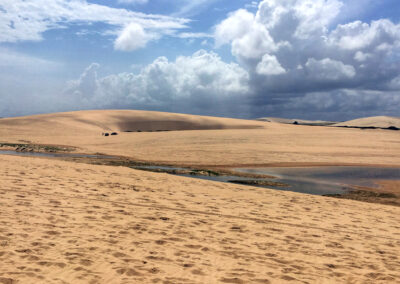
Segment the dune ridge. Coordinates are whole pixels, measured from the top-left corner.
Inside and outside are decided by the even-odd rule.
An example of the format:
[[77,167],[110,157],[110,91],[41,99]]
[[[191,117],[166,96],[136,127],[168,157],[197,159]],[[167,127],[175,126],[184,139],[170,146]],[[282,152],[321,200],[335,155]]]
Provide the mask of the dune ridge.
[[373,117],[368,117],[356,119],[339,123],[333,125],[331,126],[345,127],[343,126],[352,127],[361,127],[359,128],[366,127],[384,128],[395,127],[399,129],[400,129],[400,118],[398,117],[382,116],[377,116]]
[[[93,154],[99,153],[127,157],[137,160],[164,164],[225,166],[245,164],[257,165],[291,163],[296,164],[331,164],[400,165],[400,145],[398,141],[398,132],[375,129],[367,131],[349,128],[313,126],[301,126],[268,122],[162,113],[156,112],[115,110],[111,111],[83,111],[42,115],[14,118],[7,118],[0,120],[0,143],[19,143],[61,146],[73,148],[75,152]],[[120,135],[104,138],[101,134],[106,131],[117,131]],[[135,132],[119,132],[123,131],[135,131],[137,121],[140,121],[140,129],[149,131]],[[188,131],[157,131],[165,128],[185,130]],[[195,123],[200,130],[187,129],[193,128]],[[170,125],[159,125],[165,121]]]
[[[90,110],[88,111],[80,111],[60,113],[45,114],[28,116],[11,118],[3,118],[0,122],[0,127],[29,130],[26,128],[36,129],[47,128],[50,133],[60,133],[74,131],[78,134],[97,133],[103,131],[119,131],[124,132],[133,131],[153,131],[192,130],[221,129],[246,129],[263,128],[262,124],[253,121],[227,118],[212,117],[150,111],[124,110]],[[51,130],[49,124],[53,126]]]

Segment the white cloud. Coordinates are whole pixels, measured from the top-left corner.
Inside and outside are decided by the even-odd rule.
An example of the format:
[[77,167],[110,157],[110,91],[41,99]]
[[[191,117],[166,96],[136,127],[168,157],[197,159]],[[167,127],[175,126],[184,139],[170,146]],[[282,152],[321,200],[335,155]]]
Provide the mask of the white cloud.
[[62,28],[72,24],[88,24],[96,22],[101,22],[110,26],[115,29],[121,29],[133,23],[142,27],[145,33],[156,34],[160,36],[169,34],[173,31],[185,28],[189,20],[160,15],[149,15],[142,13],[134,12],[124,9],[111,8],[107,6],[89,3],[84,0],[3,0],[0,4],[0,42],[39,41],[43,39],[42,36],[45,31],[52,29]]
[[305,65],[309,75],[314,79],[323,80],[331,80],[333,81],[341,79],[349,79],[353,78],[356,74],[354,67],[350,65],[346,65],[342,62],[334,60],[327,58],[321,60],[317,60],[313,58],[310,58]]
[[340,25],[331,33],[330,38],[332,44],[335,44],[342,49],[349,50],[365,50],[367,49],[372,50],[384,44],[391,46],[399,46],[400,42],[400,25],[397,25],[386,19],[374,21],[370,24],[364,23],[360,21],[357,21],[343,25]]
[[197,33],[185,32],[183,33],[179,33],[177,36],[177,37],[182,38],[212,38],[213,36],[213,35],[206,33]]
[[325,31],[333,19],[338,15],[343,4],[339,1],[335,0],[287,0],[283,1],[279,0],[269,0],[261,2],[256,16],[258,21],[266,26],[270,31],[278,30],[282,30],[283,26],[289,27],[292,33],[295,37],[303,39],[312,36],[319,35]]
[[[369,24],[358,21],[352,23],[342,24],[336,27],[332,26],[341,9],[344,4],[337,0],[265,0],[260,2],[258,10],[254,13],[241,9],[229,14],[226,19],[216,25],[214,35],[216,47],[226,44],[230,44],[232,53],[242,65],[249,69],[250,75],[256,79],[256,84],[255,88],[272,92],[288,92],[292,94],[296,92],[313,91],[321,87],[326,88],[354,87],[367,89],[371,88],[371,81],[377,82],[373,88],[383,88],[389,81],[393,79],[400,68],[399,58],[400,54],[400,25],[393,23],[389,20],[377,20]],[[277,74],[282,75],[277,78],[272,78]],[[285,86],[280,82],[285,78]],[[269,78],[262,81],[263,76]]]
[[116,40],[114,44],[115,49],[125,51],[132,51],[141,48],[145,47],[148,41],[152,39],[151,35],[145,33],[144,29],[138,24],[132,23],[124,28]]
[[[64,96],[53,105],[64,107],[60,110],[83,108],[130,108],[238,116],[292,115],[301,117],[305,112],[311,118],[335,119],[334,117],[357,116],[377,114],[399,115],[400,102],[400,25],[387,20],[379,20],[368,23],[358,21],[337,25],[343,3],[337,0],[265,0],[260,2],[257,11],[251,12],[241,9],[230,14],[215,27],[214,35],[216,48],[228,44],[238,63],[224,63],[216,53],[200,51],[190,56],[181,56],[172,62],[161,56],[137,72],[116,74],[98,79],[96,64],[89,66],[78,80],[70,82]],[[115,49],[132,50],[145,46],[149,41],[165,36],[193,39],[200,38],[207,44],[208,33],[181,32],[189,20],[156,15],[148,15],[88,3],[84,1],[38,0],[17,1],[3,0],[0,4],[0,41],[40,40],[44,31],[77,23],[101,22],[108,25],[108,35],[116,38]],[[5,73],[14,64],[23,67],[26,61],[31,65],[46,66],[45,60],[8,52],[4,55],[0,51],[0,65],[4,70],[0,83],[9,84]],[[185,0],[187,13],[210,4],[215,0],[190,2]],[[18,107],[18,99],[13,102]]]
[[215,38],[217,47],[222,46],[220,45],[226,44],[236,39],[242,38],[248,32],[251,30],[254,22],[254,14],[251,13],[243,9],[240,9],[235,12],[230,14],[228,18],[224,20],[218,25],[216,27],[215,34]]
[[[360,21],[336,24],[342,8],[346,9],[345,3],[338,0],[264,0],[259,3],[258,9],[255,13],[242,9],[231,13],[215,27],[214,37],[216,48],[226,44],[230,45],[232,54],[249,72],[254,101],[254,112],[260,112],[264,105],[264,110],[275,112],[277,104],[280,109],[285,109],[289,100],[303,105],[314,100],[325,110],[336,112],[335,107],[342,106],[337,102],[343,98],[344,105],[348,99],[354,109],[356,101],[360,101],[363,108],[374,109],[371,100],[379,97],[398,104],[400,95],[393,90],[400,90],[400,25],[385,19],[364,23]],[[393,108],[384,103],[374,108],[393,112]],[[290,111],[294,113],[295,103],[292,103]],[[317,100],[318,95],[323,99]]]
[[78,96],[81,98],[87,98],[91,96],[92,94],[98,90],[99,86],[97,75],[97,71],[100,66],[98,63],[92,63],[91,65],[87,67],[78,80],[74,81],[68,82],[68,88],[69,90],[73,90],[72,95],[74,96]]
[[159,109],[172,111],[204,113],[208,111],[214,114],[228,108],[234,108],[235,102],[246,97],[249,93],[248,79],[248,73],[235,63],[224,63],[217,54],[201,50],[188,57],[180,56],[174,62],[170,62],[164,57],[159,57],[152,63],[142,68],[139,74],[125,73],[112,75],[102,78],[97,78],[97,64],[93,64],[87,68],[78,80],[70,82],[65,94],[71,98],[75,98],[75,104],[85,105],[95,107],[129,107],[139,109]]
[[265,75],[278,75],[286,73],[286,71],[280,64],[276,57],[272,55],[266,54],[265,54],[262,59],[262,60],[257,66],[256,70],[258,74]]

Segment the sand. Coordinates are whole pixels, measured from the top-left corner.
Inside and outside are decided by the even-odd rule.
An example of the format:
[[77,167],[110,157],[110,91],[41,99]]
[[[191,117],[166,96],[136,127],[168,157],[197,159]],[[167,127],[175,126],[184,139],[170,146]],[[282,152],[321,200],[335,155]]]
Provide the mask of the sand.
[[399,129],[400,129],[400,117],[399,117],[378,116],[374,117],[369,117],[356,119],[335,124],[332,126],[339,126],[358,127],[369,127],[384,128],[395,127]]
[[175,130],[193,130],[216,129],[239,129],[258,128],[263,127],[263,124],[255,121],[226,118],[213,117],[150,111],[124,110],[101,110],[99,111],[80,111],[60,113],[45,114],[11,118],[5,118],[0,121],[0,126],[11,130],[18,131],[24,130],[24,134],[26,134],[38,131],[42,134],[46,133],[50,135],[61,134],[68,134],[73,132],[78,135],[95,133],[96,134],[102,131],[117,131],[121,132],[128,131],[152,131]]
[[400,283],[400,207],[388,206],[235,185],[212,182],[134,170],[128,168],[90,165],[37,158],[0,156],[0,207],[0,283],[288,283]]
[[[215,166],[244,165],[264,165],[274,163],[323,163],[344,164],[349,163],[383,165],[400,165],[400,132],[374,129],[368,130],[313,126],[293,125],[222,118],[204,117],[140,111],[86,111],[6,119],[0,120],[0,142],[48,144],[74,146],[79,153],[100,153],[130,157],[137,160],[183,165],[211,165]],[[154,132],[120,132],[121,129],[142,128],[140,129],[161,128],[166,125],[159,125],[162,118],[172,122],[163,130],[184,129],[189,121],[201,130]],[[118,136],[105,137],[100,134],[104,131],[120,131]],[[130,126],[121,127],[121,117],[130,122]],[[224,129],[205,129],[218,125]]]
[[[400,283],[400,207],[287,192],[247,186],[214,182],[135,170],[124,167],[85,164],[34,157],[30,158],[0,155],[0,283],[262,283]],[[59,146],[81,153],[100,153],[127,157],[131,159],[170,164],[221,167],[276,165],[339,165],[346,164],[400,166],[399,131],[370,130],[294,125],[255,121],[138,111],[86,111],[0,119],[0,143],[35,144],[51,145],[51,147],[38,146],[34,149],[52,149]],[[398,182],[378,181],[385,191],[398,192]],[[118,131],[118,136],[104,137],[101,132]]]

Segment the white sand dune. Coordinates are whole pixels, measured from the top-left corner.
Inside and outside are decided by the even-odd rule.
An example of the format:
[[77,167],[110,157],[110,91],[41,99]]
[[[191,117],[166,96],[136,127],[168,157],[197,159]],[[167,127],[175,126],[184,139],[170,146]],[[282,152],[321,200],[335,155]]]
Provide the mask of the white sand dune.
[[[115,110],[109,111],[82,111],[0,119],[0,142],[17,143],[27,143],[51,145],[62,145],[76,147],[76,152],[85,153],[101,153],[129,157],[139,160],[185,165],[230,165],[284,163],[332,163],[339,164],[348,163],[384,165],[400,165],[400,146],[397,132],[376,130],[366,131],[335,127],[303,126],[268,122],[156,112]],[[119,135],[111,137],[104,137],[100,134],[105,131],[118,131]],[[188,131],[169,131],[157,132],[157,130],[190,130]],[[120,132],[139,130],[143,132]]]
[[244,120],[191,115],[148,111],[124,110],[98,110],[94,111],[82,111],[37,115],[12,118],[5,118],[0,121],[0,128],[7,128],[23,131],[28,131],[32,129],[37,131],[45,130],[51,133],[59,133],[60,135],[72,132],[76,134],[83,133],[98,133],[102,131],[160,131],[183,130],[229,129],[251,129],[264,127],[261,123],[249,120]]
[[374,117],[367,117],[343,122],[332,125],[332,126],[336,126],[361,127],[369,127],[384,128],[395,127],[400,129],[400,118],[398,117],[381,116],[378,116]]
[[[367,203],[236,185],[134,170],[126,167],[101,166],[39,158],[28,158],[0,155],[0,283],[200,283],[396,283],[400,277],[400,246],[399,207]],[[365,130],[331,127],[303,126],[277,123],[140,111],[115,111],[85,111],[0,119],[0,126],[0,150],[11,146],[1,142],[72,146],[82,153],[100,153],[125,156],[133,159],[182,165],[231,165],[278,163],[285,164],[348,163],[400,165],[400,147],[397,131]],[[100,134],[104,131],[119,131],[119,136],[105,137]],[[397,195],[398,183],[388,184]],[[188,130],[158,132],[156,130]]]

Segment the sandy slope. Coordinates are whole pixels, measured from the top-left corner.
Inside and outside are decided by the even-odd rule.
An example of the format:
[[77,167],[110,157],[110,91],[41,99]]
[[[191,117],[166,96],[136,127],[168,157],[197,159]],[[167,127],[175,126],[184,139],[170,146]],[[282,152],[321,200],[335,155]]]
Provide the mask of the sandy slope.
[[379,116],[375,117],[371,117],[361,118],[344,122],[332,125],[335,126],[341,126],[360,127],[368,127],[387,128],[392,126],[396,127],[400,129],[400,118],[398,117]]
[[35,158],[0,156],[0,277],[0,283],[90,283],[288,283],[396,283],[400,282],[400,208],[366,203],[204,181],[114,167],[96,166]]
[[125,110],[101,110],[99,111],[82,111],[37,115],[12,118],[7,118],[0,120],[0,127],[18,130],[22,130],[27,134],[36,132],[54,135],[73,134],[78,135],[97,134],[106,131],[135,131],[180,130],[226,129],[232,129],[261,128],[262,124],[252,121],[233,119],[170,113],[147,111]]
[[[287,162],[294,163],[303,162],[310,163],[351,163],[400,165],[399,131],[349,129],[332,127],[325,127],[294,125],[231,119],[193,116],[163,113],[127,111],[86,111],[7,119],[0,119],[0,142],[24,143],[28,141],[33,143],[77,146],[77,152],[102,153],[132,157],[136,159],[179,164],[226,165],[239,164],[261,164]],[[103,137],[100,133],[105,129],[117,130],[130,123],[129,128],[139,127],[144,130],[146,127],[163,128],[157,124],[161,120],[169,121],[169,128],[182,129],[188,123],[197,124],[200,129],[215,127],[228,128],[217,130],[154,132],[143,132],[121,133],[117,136]],[[241,127],[245,128],[262,127],[253,129],[228,129]],[[120,124],[125,118],[127,122]]]

